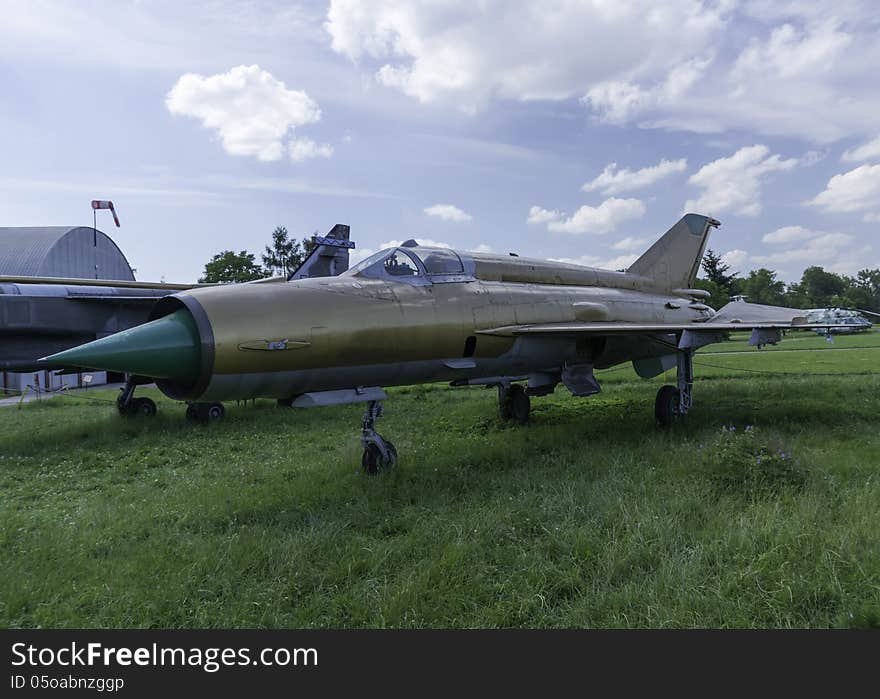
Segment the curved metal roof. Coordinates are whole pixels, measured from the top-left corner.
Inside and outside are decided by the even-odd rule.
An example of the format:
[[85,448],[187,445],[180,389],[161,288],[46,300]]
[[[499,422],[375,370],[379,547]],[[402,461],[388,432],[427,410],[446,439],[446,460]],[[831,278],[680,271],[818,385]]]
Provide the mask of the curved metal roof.
[[0,228],[0,275],[119,280],[134,280],[134,276],[126,258],[110,237],[99,230],[88,227],[32,227]]

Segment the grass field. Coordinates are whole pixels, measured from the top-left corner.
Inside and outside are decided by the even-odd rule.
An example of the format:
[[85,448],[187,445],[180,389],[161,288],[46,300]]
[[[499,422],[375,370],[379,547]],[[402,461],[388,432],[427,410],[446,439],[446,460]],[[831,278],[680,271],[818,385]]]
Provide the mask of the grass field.
[[564,389],[533,402],[533,422],[517,428],[499,421],[494,391],[433,386],[392,390],[380,427],[402,454],[399,470],[371,479],[360,474],[358,432],[362,406],[282,411],[266,400],[248,408],[229,405],[226,422],[204,426],[184,423],[182,406],[145,390],[160,403],[157,419],[123,421],[115,415],[110,392],[90,391],[87,399],[66,397],[0,410],[0,620],[3,627],[857,627],[880,626],[880,332],[825,342],[822,338],[794,336],[775,349],[751,350],[741,338],[697,355],[696,406],[687,421],[666,432],[653,425],[653,398],[662,380],[640,381],[629,366],[602,373],[603,393],[587,399],[572,399]]

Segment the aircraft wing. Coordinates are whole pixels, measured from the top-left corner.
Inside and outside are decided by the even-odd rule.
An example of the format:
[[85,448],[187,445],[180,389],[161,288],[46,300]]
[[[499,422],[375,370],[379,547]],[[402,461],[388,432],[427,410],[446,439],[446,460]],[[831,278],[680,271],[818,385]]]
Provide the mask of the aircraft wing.
[[755,330],[786,330],[791,329],[804,330],[846,327],[838,324],[815,324],[783,322],[726,322],[718,323],[709,321],[680,324],[655,324],[620,322],[581,322],[514,325],[476,331],[480,334],[500,336],[512,336],[538,334],[576,334],[587,333],[599,335],[630,334],[664,334],[681,332],[685,330],[696,332],[725,332]]
[[15,276],[0,275],[0,283],[21,284],[50,284],[70,286],[83,286],[112,287],[138,289],[148,289],[167,290],[170,294],[175,291],[186,290],[207,286],[214,286],[214,284],[189,284],[154,282],[144,282],[125,280],[86,279],[74,278],[48,277]]
[[833,323],[808,323],[804,310],[742,302],[733,302],[726,305],[708,320],[683,323],[643,323],[619,321],[568,322],[511,325],[477,331],[481,334],[500,336],[541,335],[565,335],[580,334],[611,335],[677,334],[685,331],[716,334],[737,331],[768,331],[831,329],[845,326]]
[[85,302],[101,304],[126,304],[130,303],[141,304],[153,304],[162,296],[147,295],[143,296],[121,295],[91,295],[89,296],[67,296],[65,300],[80,302]]

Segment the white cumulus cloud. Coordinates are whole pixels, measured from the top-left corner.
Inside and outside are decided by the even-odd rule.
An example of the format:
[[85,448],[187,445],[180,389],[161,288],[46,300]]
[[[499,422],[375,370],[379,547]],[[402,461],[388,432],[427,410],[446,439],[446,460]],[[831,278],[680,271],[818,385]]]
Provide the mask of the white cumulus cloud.
[[[873,87],[875,80],[872,68],[879,58],[871,9],[864,3],[860,13],[843,18],[839,6],[831,7],[823,20],[817,15],[806,16],[792,3],[783,17],[765,17],[746,32],[727,36],[714,54],[701,44],[694,45],[690,64],[675,81],[671,72],[666,77],[622,76],[594,86],[585,93],[584,102],[602,121],[618,124],[636,123],[642,127],[710,133],[736,129],[776,136],[796,136],[817,142],[829,142],[855,134],[876,133],[876,114],[880,106],[880,95]],[[749,13],[750,5],[746,3],[728,15],[734,28],[753,22],[755,18],[738,16]]]
[[763,265],[775,265],[790,266],[796,262],[802,267],[814,264],[825,266],[830,266],[836,263],[841,254],[854,240],[853,236],[843,233],[837,233],[817,232],[820,233],[798,246],[766,255],[756,255],[751,258],[756,262]]
[[427,215],[458,223],[471,221],[473,217],[461,209],[451,204],[436,204],[423,210]]
[[808,2],[737,2],[733,0],[645,0],[536,3],[523,0],[331,0],[325,25],[335,51],[354,61],[380,83],[425,103],[442,101],[469,113],[481,109],[492,99],[557,101],[578,97],[593,116],[608,123],[700,132],[736,130],[828,142],[845,137],[875,135],[880,99],[876,86],[876,67],[880,62],[875,7],[868,1]]
[[735,271],[737,271],[748,261],[749,257],[747,251],[740,249],[736,249],[725,252],[721,256],[722,261],[730,266]]
[[[580,101],[591,108],[599,116],[600,120],[611,124],[624,125],[643,112],[658,111],[671,108],[679,102],[702,77],[714,60],[710,57],[696,57],[670,68],[663,80],[645,88],[640,85],[624,80],[611,80],[599,83],[589,89]],[[719,130],[713,125],[699,127],[694,119],[685,130],[702,131],[710,131]]]
[[291,140],[288,144],[288,153],[291,159],[298,162],[317,157],[330,158],[333,154],[333,147],[327,144],[319,144],[312,140],[307,138],[298,138]]
[[282,158],[287,147],[292,157],[298,159],[311,148],[309,157],[328,154],[326,146],[307,146],[286,141],[290,130],[321,120],[321,112],[316,102],[304,92],[288,89],[284,83],[257,65],[246,66],[240,65],[224,73],[208,76],[191,73],[181,75],[166,97],[165,105],[172,114],[198,118],[203,126],[216,132],[225,151],[231,155],[254,156],[263,161],[272,161]]
[[763,178],[772,172],[790,170],[800,163],[797,158],[783,159],[777,154],[770,155],[769,149],[763,145],[755,145],[741,148],[729,157],[720,158],[705,165],[689,178],[688,182],[704,190],[698,198],[686,201],[685,210],[714,215],[727,211],[746,216],[757,216],[761,211],[760,191]]
[[667,0],[661,5],[633,2],[583,2],[537,3],[509,0],[484,0],[478,4],[467,0],[331,0],[325,27],[332,39],[332,49],[372,70],[377,81],[424,102],[446,101],[468,111],[480,108],[492,97],[520,100],[559,100],[582,95],[594,84],[626,74],[661,76],[690,59],[690,54],[712,44],[715,35],[724,28],[723,10],[690,0]]
[[853,162],[862,161],[880,158],[880,135],[872,140],[865,143],[853,149],[847,150],[842,154],[841,159],[844,161]]
[[538,206],[532,206],[529,210],[527,219],[527,223],[532,224],[542,224],[557,220],[563,217],[562,211],[554,210],[548,210]]
[[643,238],[626,237],[611,245],[612,250],[627,251],[641,250],[647,247],[649,239]]
[[602,234],[616,229],[619,224],[625,221],[641,218],[647,210],[641,200],[632,198],[627,199],[609,198],[596,207],[583,205],[569,217],[549,221],[547,226],[549,231],[574,234]]
[[822,232],[809,229],[799,225],[792,225],[779,228],[762,236],[762,242],[775,245],[780,244],[785,244],[803,241],[820,236]]
[[878,262],[877,254],[870,245],[866,245],[855,236],[848,233],[810,229],[799,225],[792,225],[779,228],[763,236],[762,242],[773,247],[769,253],[751,255],[749,259],[756,266],[762,266],[779,270],[785,279],[797,279],[806,266],[818,265],[835,272],[849,274],[854,274],[860,269],[875,266]]
[[806,204],[820,208],[827,212],[840,213],[867,211],[866,220],[880,210],[880,164],[876,165],[863,165],[844,173],[835,175],[829,179],[825,190],[821,192]]
[[685,170],[687,166],[686,158],[673,161],[662,159],[658,164],[633,171],[626,168],[617,170],[617,163],[609,163],[600,175],[582,186],[583,191],[589,192],[598,190],[607,195],[611,195],[647,187],[666,177]]

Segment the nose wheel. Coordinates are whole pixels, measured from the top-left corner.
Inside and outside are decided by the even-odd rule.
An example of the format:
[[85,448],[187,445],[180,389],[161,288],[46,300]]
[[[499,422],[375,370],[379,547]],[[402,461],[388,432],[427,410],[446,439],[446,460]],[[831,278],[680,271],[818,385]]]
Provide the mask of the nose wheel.
[[396,467],[398,459],[397,451],[394,445],[375,431],[375,423],[382,414],[383,410],[381,403],[377,401],[370,401],[363,418],[361,440],[363,448],[362,461],[363,472],[367,475],[377,475],[382,472],[389,471]]
[[120,394],[116,400],[117,409],[120,415],[124,417],[132,417],[136,416],[151,417],[155,416],[157,412],[157,408],[156,404],[152,399],[145,397],[134,397],[134,390],[139,383],[133,376],[127,376],[126,384],[120,390]]

